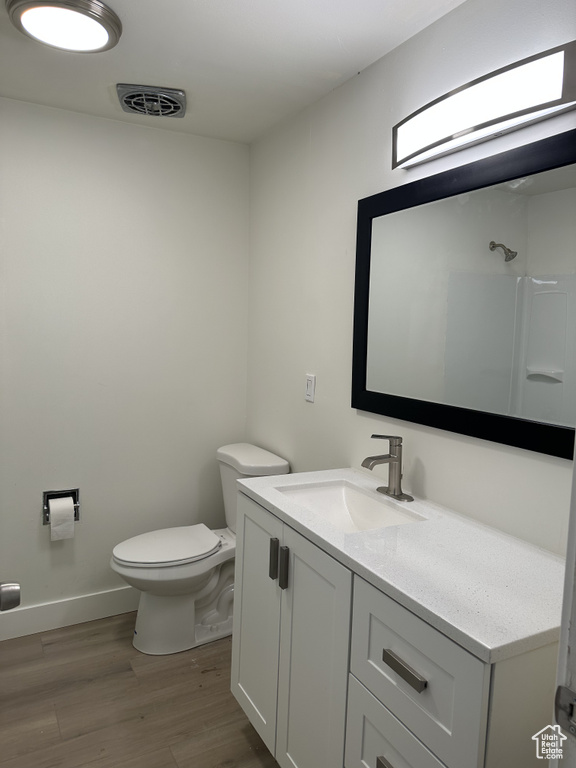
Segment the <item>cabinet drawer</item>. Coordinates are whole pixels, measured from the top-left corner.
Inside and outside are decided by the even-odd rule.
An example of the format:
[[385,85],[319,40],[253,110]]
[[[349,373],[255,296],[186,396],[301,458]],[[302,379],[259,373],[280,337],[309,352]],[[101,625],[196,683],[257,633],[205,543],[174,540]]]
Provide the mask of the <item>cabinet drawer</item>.
[[377,768],[377,758],[381,757],[393,768],[444,768],[443,764],[425,747],[360,683],[351,674],[349,685],[345,764],[345,768]]
[[[476,768],[483,764],[484,746],[488,701],[490,668],[444,635],[357,576],[354,583],[354,610],[352,636],[351,672],[436,755],[451,768]],[[384,651],[388,660],[382,660]]]

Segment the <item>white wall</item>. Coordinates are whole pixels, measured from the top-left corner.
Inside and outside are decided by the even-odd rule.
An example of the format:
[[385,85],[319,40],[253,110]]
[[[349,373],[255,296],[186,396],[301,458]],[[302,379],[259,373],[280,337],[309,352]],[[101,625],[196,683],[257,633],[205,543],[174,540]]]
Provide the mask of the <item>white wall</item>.
[[[218,445],[244,438],[246,395],[248,241],[248,147],[114,122],[2,99],[0,105],[3,136],[0,145],[1,286],[0,309],[0,562],[2,579],[22,582],[23,609],[1,615],[3,633],[32,631],[123,608],[123,594],[107,593],[124,585],[108,565],[113,545],[127,537],[159,527],[202,521],[214,526],[225,524],[215,452]],[[75,540],[50,543],[50,529],[41,525],[42,491],[79,486],[81,507]],[[52,601],[65,601],[43,611],[39,628],[27,608]],[[102,592],[102,599],[74,600],[70,598]]]
[[[0,637],[45,629],[131,607],[121,583],[107,566],[114,543],[148,529],[203,520],[214,526],[223,523],[222,503],[214,454],[218,444],[247,437],[287,457],[296,470],[355,465],[376,449],[369,434],[386,430],[405,436],[405,488],[560,552],[566,540],[571,463],[354,411],[350,406],[350,394],[356,200],[415,178],[575,126],[569,115],[410,171],[390,171],[391,126],[427,101],[487,71],[576,37],[573,0],[471,0],[254,146],[251,156],[251,213],[248,217],[248,149],[242,146],[124,124],[0,99],[2,134],[0,145],[0,578],[22,581],[24,607],[1,616]],[[74,540],[50,544],[48,529],[41,525],[42,490],[80,487],[81,515]],[[318,374],[316,404],[304,402],[304,374]],[[249,366],[248,426],[246,430],[246,360]],[[248,263],[248,225],[252,244]]]
[[576,189],[565,189],[529,197],[528,207],[528,243],[529,275],[553,274],[573,274],[575,270],[574,254],[576,239]]
[[[381,449],[370,438],[371,432],[387,432],[405,436],[405,488],[557,552],[565,551],[572,462],[355,411],[350,406],[350,396],[356,200],[415,179],[576,126],[573,113],[407,171],[390,169],[392,126],[423,104],[466,82],[509,63],[576,38],[576,17],[572,0],[470,0],[303,113],[278,127],[253,147],[251,159],[251,254],[248,436],[287,457],[296,471],[360,464],[364,457]],[[316,403],[304,401],[304,374],[317,374]],[[374,471],[386,477],[385,466]]]

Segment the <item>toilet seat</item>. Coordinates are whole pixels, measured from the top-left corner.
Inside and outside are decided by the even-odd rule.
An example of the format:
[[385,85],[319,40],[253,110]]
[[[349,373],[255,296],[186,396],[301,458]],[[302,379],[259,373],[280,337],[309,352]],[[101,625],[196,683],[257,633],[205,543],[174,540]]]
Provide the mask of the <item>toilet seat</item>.
[[145,568],[150,567],[160,568],[181,565],[194,562],[208,557],[221,548],[222,544],[221,538],[203,524],[158,530],[142,534],[122,542],[113,548],[113,558],[117,563],[128,566]]

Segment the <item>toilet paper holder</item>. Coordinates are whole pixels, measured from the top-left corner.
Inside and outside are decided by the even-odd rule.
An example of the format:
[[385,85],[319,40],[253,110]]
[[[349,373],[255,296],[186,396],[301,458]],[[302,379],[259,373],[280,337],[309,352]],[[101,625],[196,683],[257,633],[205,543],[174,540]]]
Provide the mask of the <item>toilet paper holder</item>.
[[72,497],[74,508],[74,520],[75,522],[79,520],[79,489],[67,489],[69,490],[47,491],[43,491],[43,506],[42,515],[43,525],[50,525],[50,516],[49,501],[52,499],[68,497]]

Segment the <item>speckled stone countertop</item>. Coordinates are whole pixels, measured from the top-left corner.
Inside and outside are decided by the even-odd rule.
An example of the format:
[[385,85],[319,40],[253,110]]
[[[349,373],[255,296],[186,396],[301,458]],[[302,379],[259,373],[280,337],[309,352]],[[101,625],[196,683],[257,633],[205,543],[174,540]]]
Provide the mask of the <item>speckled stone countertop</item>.
[[427,501],[416,499],[408,504],[385,498],[387,503],[423,516],[425,521],[346,534],[278,489],[306,483],[323,483],[344,480],[373,495],[381,480],[362,470],[338,469],[237,481],[239,489],[350,569],[482,660],[491,663],[555,642],[559,638],[564,574],[563,558]]

